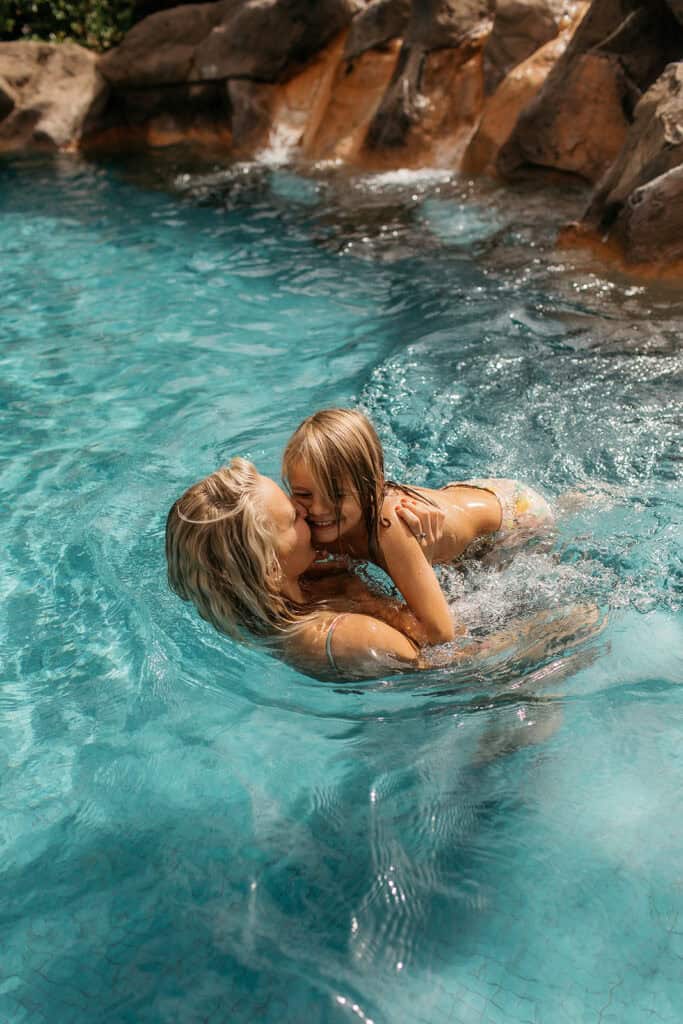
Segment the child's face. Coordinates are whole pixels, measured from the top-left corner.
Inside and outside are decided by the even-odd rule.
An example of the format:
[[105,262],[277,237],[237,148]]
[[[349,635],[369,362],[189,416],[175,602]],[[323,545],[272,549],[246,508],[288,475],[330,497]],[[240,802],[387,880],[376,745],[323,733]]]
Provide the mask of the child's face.
[[362,510],[355,492],[348,490],[343,491],[338,509],[327,497],[320,488],[307,466],[301,462],[296,462],[289,470],[289,482],[291,494],[294,501],[305,509],[307,521],[311,531],[313,544],[317,547],[323,547],[334,542],[340,537],[356,528],[362,521]]

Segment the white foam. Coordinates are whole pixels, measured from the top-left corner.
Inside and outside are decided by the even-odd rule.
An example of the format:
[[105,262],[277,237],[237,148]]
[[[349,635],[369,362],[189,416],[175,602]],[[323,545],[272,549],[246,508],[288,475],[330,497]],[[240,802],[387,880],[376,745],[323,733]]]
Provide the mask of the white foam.
[[453,181],[453,171],[436,168],[409,169],[405,168],[391,171],[360,176],[353,181],[353,187],[359,191],[374,192],[381,192],[393,189],[421,189]]
[[269,167],[281,167],[291,162],[294,153],[298,146],[301,136],[301,129],[292,125],[281,123],[273,126],[270,133],[267,144],[264,148],[256,153],[256,161]]

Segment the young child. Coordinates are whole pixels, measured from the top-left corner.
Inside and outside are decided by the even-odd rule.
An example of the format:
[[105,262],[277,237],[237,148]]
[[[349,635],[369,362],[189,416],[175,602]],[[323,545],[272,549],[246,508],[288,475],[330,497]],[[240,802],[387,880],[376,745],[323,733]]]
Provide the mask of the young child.
[[[305,509],[314,547],[378,564],[390,577],[421,626],[427,643],[443,643],[454,639],[457,630],[432,564],[453,562],[482,537],[497,542],[503,538],[517,542],[553,522],[553,514],[547,502],[532,489],[511,479],[478,479],[449,484],[442,489],[414,488],[385,479],[383,449],[373,426],[361,412],[345,409],[322,410],[305,419],[289,440],[283,458],[283,475],[294,501]],[[444,526],[436,540],[421,532],[416,537],[407,525],[411,506],[439,509]]]

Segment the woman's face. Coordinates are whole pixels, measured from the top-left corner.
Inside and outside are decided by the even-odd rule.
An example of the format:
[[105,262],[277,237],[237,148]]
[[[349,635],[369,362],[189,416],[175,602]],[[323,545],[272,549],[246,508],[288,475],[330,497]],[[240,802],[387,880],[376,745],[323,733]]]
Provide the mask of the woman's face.
[[355,529],[362,522],[362,510],[355,492],[348,490],[342,493],[338,509],[324,494],[306,465],[299,461],[292,466],[289,475],[289,484],[293,500],[305,509],[307,522],[310,527],[313,541],[316,546],[324,548],[328,544],[335,542],[339,537]]
[[276,550],[283,574],[290,579],[296,579],[310,567],[316,557],[316,552],[311,543],[311,532],[302,513],[278,485],[270,478],[260,475],[259,490],[265,512],[272,524]]

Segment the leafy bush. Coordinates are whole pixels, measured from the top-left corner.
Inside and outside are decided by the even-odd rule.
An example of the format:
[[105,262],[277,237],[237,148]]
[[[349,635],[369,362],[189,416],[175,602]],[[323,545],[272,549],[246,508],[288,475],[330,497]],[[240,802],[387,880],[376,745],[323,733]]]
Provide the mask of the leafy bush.
[[69,39],[91,48],[103,50],[115,45],[132,25],[135,0],[0,0],[0,40],[37,39],[58,42]]

